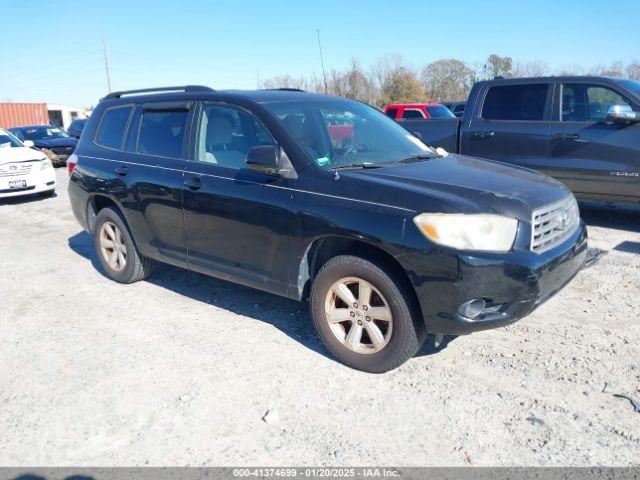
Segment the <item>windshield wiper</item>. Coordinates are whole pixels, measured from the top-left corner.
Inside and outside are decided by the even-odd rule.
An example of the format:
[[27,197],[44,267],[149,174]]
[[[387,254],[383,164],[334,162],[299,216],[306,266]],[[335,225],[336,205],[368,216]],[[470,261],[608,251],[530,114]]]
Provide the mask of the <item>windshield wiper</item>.
[[378,164],[367,162],[360,162],[356,163],[341,165],[334,167],[333,170],[350,169],[354,169],[361,168],[365,169],[380,168],[381,166],[382,165]]
[[430,160],[435,158],[439,158],[439,155],[429,154],[416,154],[408,157],[397,160],[393,162],[393,164],[397,164],[412,163],[424,160]]

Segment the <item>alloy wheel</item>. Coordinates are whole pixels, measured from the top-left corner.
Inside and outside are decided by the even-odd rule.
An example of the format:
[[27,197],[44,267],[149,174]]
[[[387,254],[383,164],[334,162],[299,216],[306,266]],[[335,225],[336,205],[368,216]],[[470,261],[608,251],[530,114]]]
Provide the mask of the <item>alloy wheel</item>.
[[363,279],[355,277],[345,277],[335,282],[328,291],[325,303],[325,313],[326,319],[334,336],[346,347],[352,351],[363,354],[370,354],[378,352],[386,346],[391,338],[393,323],[392,313],[388,303],[379,290],[369,282]]
[[112,222],[106,220],[101,227],[99,235],[100,248],[104,259],[113,271],[121,271],[125,268],[127,260],[127,250],[122,233],[118,226]]

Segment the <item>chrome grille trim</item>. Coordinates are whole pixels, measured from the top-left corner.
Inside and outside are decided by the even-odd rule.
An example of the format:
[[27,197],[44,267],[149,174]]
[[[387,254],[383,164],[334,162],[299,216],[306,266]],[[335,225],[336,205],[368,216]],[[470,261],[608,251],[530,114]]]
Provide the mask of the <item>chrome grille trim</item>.
[[[17,162],[5,164],[0,166],[0,178],[9,177],[21,176],[29,174],[36,163],[39,163],[39,161],[29,161],[27,162]],[[13,166],[17,167],[16,169],[12,169]]]
[[538,253],[542,253],[555,247],[563,242],[574,233],[580,223],[580,217],[578,205],[573,195],[570,195],[562,200],[542,207],[533,211],[531,225],[531,242],[530,247],[531,251]]

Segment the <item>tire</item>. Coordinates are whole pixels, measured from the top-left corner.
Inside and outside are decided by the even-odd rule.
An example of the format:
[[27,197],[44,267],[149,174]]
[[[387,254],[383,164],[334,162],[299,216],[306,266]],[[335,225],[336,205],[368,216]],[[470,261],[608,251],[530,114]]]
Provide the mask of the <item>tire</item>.
[[[152,259],[141,256],[120,213],[111,208],[104,208],[97,213],[93,235],[94,241],[94,247],[99,261],[107,277],[117,282],[126,284],[136,282],[144,279],[151,273],[154,263]],[[114,248],[104,248],[109,240]],[[117,250],[124,255],[117,256]]]
[[[414,356],[424,342],[426,331],[408,286],[393,270],[356,256],[342,255],[333,258],[323,265],[313,282],[310,295],[310,305],[313,322],[325,346],[339,361],[352,368],[371,373],[383,373],[398,367]],[[374,293],[369,296],[369,306],[357,304],[361,293],[366,299],[368,283]],[[346,302],[341,297],[352,298],[344,291],[343,284],[350,290],[356,302],[345,311]],[[380,318],[390,315],[391,321],[383,321],[367,316],[376,309]],[[356,329],[351,337],[351,329],[360,324],[361,335]],[[354,338],[360,338],[360,343],[355,343]],[[330,316],[336,320],[330,325]],[[348,315],[348,320],[340,321]],[[335,291],[341,292],[339,297]]]

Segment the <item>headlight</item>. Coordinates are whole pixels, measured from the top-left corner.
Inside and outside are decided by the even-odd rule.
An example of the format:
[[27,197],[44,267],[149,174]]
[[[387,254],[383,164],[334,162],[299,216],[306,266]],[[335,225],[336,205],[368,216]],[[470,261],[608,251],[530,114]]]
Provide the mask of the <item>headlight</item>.
[[414,221],[422,233],[430,240],[441,245],[463,250],[506,252],[512,248],[517,231],[518,220],[511,218],[493,214],[454,214],[424,213],[415,217]]
[[45,170],[48,168],[52,167],[52,163],[50,159],[49,158],[45,158],[40,160],[40,168],[41,170]]

